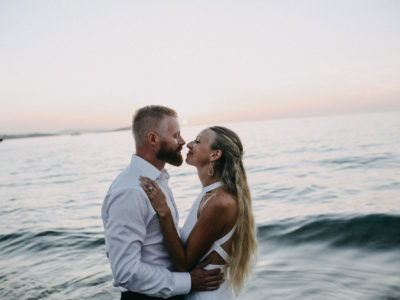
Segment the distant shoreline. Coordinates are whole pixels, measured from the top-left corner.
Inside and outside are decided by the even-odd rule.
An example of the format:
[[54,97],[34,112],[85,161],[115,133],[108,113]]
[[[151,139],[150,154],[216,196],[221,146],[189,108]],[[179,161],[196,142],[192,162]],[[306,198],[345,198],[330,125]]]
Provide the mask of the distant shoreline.
[[9,139],[20,139],[27,138],[46,137],[63,136],[68,135],[72,135],[72,136],[90,133],[96,133],[115,132],[129,130],[132,128],[130,127],[124,127],[115,129],[107,130],[108,129],[100,130],[73,130],[65,131],[57,133],[35,133],[17,134],[11,135],[3,134],[5,135],[0,135],[0,142],[2,142]]
[[[122,131],[131,130],[131,126],[126,126],[128,127],[124,127],[113,129],[104,129],[82,130],[64,130],[57,133],[36,133],[14,134],[0,134],[0,142],[4,141],[8,139],[18,139],[27,138],[44,137],[59,136],[74,135],[78,135],[92,133],[98,133],[115,132]],[[330,117],[352,115],[378,114],[383,113],[399,113],[400,110],[395,109],[393,110],[386,110],[358,112],[352,112],[332,113],[328,114],[308,115],[289,116],[285,116],[274,118],[255,118],[252,120],[243,120],[239,119],[233,120],[225,120],[221,123],[238,123],[256,121],[271,121],[289,119],[298,119],[311,118]],[[191,126],[205,125],[206,123],[192,124],[188,124]]]

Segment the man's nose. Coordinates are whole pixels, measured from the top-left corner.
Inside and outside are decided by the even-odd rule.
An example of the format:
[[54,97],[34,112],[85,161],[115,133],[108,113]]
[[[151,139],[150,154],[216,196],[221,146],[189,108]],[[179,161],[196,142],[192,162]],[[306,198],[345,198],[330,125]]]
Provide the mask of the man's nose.
[[181,137],[180,138],[180,143],[182,146],[186,143],[184,139]]
[[187,148],[191,149],[193,144],[193,140],[192,142],[190,142],[187,144]]

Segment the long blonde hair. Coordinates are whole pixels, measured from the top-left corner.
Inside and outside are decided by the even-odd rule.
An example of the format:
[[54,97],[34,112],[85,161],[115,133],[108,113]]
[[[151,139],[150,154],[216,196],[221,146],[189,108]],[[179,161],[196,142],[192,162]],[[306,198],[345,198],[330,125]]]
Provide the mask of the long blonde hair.
[[209,128],[216,133],[215,138],[211,145],[211,149],[220,149],[222,153],[221,158],[216,161],[214,166],[215,174],[219,180],[223,183],[230,194],[233,195],[237,202],[237,214],[236,229],[232,239],[230,253],[230,259],[227,263],[227,278],[231,284],[236,295],[239,293],[245,282],[251,274],[256,262],[257,243],[255,223],[251,205],[251,196],[244,167],[242,162],[243,154],[243,147],[238,135],[231,130],[227,128],[219,126],[214,126]]

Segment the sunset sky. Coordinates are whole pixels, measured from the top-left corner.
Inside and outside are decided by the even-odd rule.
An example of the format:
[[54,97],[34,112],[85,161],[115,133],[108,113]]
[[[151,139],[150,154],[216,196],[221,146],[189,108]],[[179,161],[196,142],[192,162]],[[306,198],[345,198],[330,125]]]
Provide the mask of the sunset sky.
[[51,0],[29,1],[0,0],[0,135],[33,132],[55,132],[66,129],[108,129],[129,126],[133,111],[146,104],[161,104],[175,108],[183,121],[192,124],[268,118],[293,117],[400,109],[400,1],[375,0],[293,1],[149,1]]

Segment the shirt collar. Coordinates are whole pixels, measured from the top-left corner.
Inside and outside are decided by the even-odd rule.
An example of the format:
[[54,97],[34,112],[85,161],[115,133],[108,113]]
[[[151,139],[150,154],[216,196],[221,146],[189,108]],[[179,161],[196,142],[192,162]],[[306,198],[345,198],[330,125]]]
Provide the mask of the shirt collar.
[[133,153],[131,161],[131,165],[141,170],[143,176],[148,177],[153,180],[155,180],[158,178],[168,181],[169,177],[169,175],[166,169],[164,168],[160,171],[154,166],[150,163],[142,158],[134,154]]

